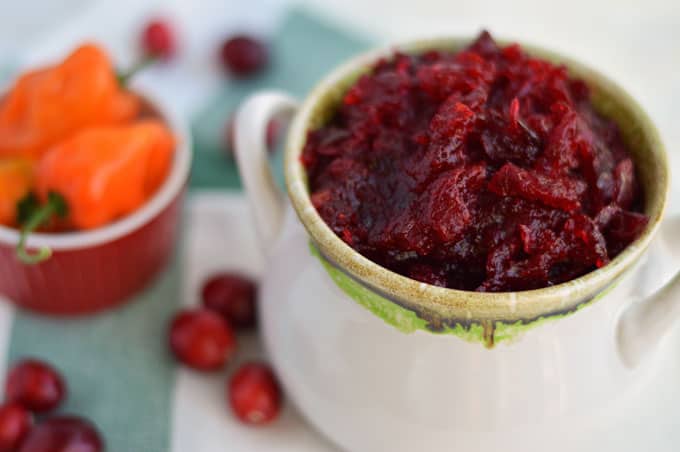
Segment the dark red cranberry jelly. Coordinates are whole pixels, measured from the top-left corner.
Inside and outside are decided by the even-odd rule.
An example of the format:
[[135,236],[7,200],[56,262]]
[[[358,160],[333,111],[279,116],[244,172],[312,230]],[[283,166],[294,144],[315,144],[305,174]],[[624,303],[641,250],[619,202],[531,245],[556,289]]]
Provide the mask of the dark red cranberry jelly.
[[606,264],[641,233],[649,219],[642,213],[642,192],[636,180],[635,166],[615,124],[596,113],[589,99],[589,90],[584,82],[569,77],[566,68],[527,55],[517,44],[500,48],[486,31],[472,45],[460,52],[431,51],[418,55],[396,54],[392,59],[380,61],[349,89],[333,118],[324,127],[309,133],[302,159],[309,173],[313,205],[336,234],[361,254],[385,267],[420,281],[450,288],[484,291],[513,291],[546,287],[575,278]]

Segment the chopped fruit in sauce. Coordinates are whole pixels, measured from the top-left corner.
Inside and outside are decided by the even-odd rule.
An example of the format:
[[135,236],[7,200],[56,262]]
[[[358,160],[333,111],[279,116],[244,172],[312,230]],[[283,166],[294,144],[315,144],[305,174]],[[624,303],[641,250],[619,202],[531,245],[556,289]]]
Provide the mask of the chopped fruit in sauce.
[[586,83],[569,77],[566,68],[528,55],[517,44],[501,48],[486,32],[468,47],[458,52],[435,50],[416,55],[398,54],[378,62],[347,91],[335,114],[325,126],[310,132],[301,160],[308,170],[312,203],[332,230],[350,246],[379,265],[420,281],[449,288],[483,291],[513,291],[540,288],[568,281],[605,265],[641,233],[649,220],[643,213],[643,193],[637,181],[635,165],[615,123],[595,112]]

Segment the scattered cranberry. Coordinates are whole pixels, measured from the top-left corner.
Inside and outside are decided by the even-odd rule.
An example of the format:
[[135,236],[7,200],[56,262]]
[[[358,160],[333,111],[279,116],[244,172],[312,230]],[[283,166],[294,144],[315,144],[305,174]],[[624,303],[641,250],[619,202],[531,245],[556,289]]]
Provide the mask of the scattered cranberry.
[[237,328],[251,328],[255,326],[256,322],[256,287],[253,281],[242,276],[231,274],[220,274],[214,276],[205,283],[202,290],[202,295],[203,303],[205,307],[222,315],[229,323]]
[[225,41],[222,46],[220,55],[223,65],[228,72],[238,77],[245,77],[250,76],[263,69],[268,64],[269,54],[267,46],[262,42],[255,38],[244,35],[237,35]]
[[149,22],[142,31],[141,44],[144,51],[147,55],[164,59],[169,59],[176,53],[176,45],[174,33],[170,24],[165,21],[156,19]]
[[236,340],[229,323],[218,314],[206,309],[198,309],[196,310],[184,310],[177,314],[172,321],[169,334],[170,348],[178,360],[191,367],[199,370],[210,371],[220,369],[236,350]]
[[258,363],[246,363],[232,377],[229,382],[228,393],[228,399],[233,411],[240,420],[248,424],[259,425],[269,423],[277,417],[281,409],[282,400],[280,387],[271,369],[266,365]]
[[19,452],[99,452],[104,450],[103,442],[96,428],[88,421],[78,417],[65,416],[50,418],[33,428],[26,438]]
[[[266,143],[269,153],[273,153],[276,149],[276,145],[281,131],[282,125],[280,121],[276,119],[272,119],[268,124],[266,134]],[[233,114],[229,119],[226,125],[224,134],[225,136],[225,147],[228,156],[233,157],[235,148],[235,119]]]
[[13,452],[17,450],[30,430],[32,422],[30,413],[22,406],[16,403],[10,403],[0,406],[0,452]]
[[46,363],[37,360],[27,359],[16,364],[9,372],[6,385],[6,396],[8,401],[19,403],[31,411],[41,413],[49,411],[57,407],[65,398],[67,391],[66,385],[60,374],[52,367]]

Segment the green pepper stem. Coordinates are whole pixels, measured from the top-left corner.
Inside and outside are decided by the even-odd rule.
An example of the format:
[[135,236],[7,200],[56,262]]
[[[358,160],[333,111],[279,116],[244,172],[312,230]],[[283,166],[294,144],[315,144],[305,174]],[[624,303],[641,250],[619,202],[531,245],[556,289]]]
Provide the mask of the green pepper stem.
[[117,76],[119,82],[121,86],[126,87],[134,75],[141,71],[152,64],[158,59],[154,56],[146,56],[136,61],[131,67],[124,71],[119,72]]
[[34,211],[23,226],[21,232],[19,243],[17,244],[16,251],[17,258],[22,262],[29,265],[34,265],[44,261],[50,258],[52,254],[52,250],[47,247],[43,247],[32,253],[29,252],[26,247],[26,242],[29,235],[52,218],[55,214],[59,214],[61,208],[59,199],[50,197],[45,204]]

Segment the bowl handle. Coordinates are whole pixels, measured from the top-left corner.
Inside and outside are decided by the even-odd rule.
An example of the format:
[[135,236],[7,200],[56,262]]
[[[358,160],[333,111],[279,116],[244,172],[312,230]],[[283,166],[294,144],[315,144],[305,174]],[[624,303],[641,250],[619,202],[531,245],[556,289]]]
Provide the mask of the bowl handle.
[[[619,354],[624,364],[629,368],[635,368],[646,358],[652,355],[661,341],[672,329],[676,322],[680,317],[680,272],[677,272],[662,288],[647,298],[633,302],[625,307],[617,320],[615,337]],[[680,256],[680,237],[676,234],[680,225],[680,216],[674,216],[663,221],[660,233],[660,245],[672,256]]]
[[251,97],[239,108],[235,121],[235,155],[241,179],[244,186],[255,222],[256,231],[262,248],[265,253],[271,248],[278,236],[282,225],[286,204],[284,195],[275,182],[268,160],[267,137],[268,124],[274,117],[288,120],[295,112],[298,103],[290,96],[277,92],[262,92]]

